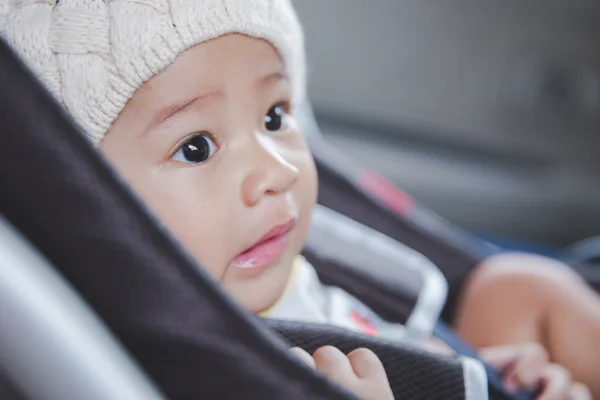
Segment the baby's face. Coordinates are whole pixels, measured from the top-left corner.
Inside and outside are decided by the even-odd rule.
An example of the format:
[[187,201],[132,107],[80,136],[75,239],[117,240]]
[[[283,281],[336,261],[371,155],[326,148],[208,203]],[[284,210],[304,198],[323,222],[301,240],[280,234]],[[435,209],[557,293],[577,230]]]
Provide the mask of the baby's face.
[[316,171],[304,138],[299,132],[290,104],[292,94],[283,64],[277,52],[267,42],[238,35],[229,35],[197,46],[185,52],[164,71],[143,85],[131,99],[100,145],[102,151],[126,180],[171,231],[226,290],[249,310],[256,312],[269,308],[279,297],[285,288],[293,260],[303,246],[316,196]]

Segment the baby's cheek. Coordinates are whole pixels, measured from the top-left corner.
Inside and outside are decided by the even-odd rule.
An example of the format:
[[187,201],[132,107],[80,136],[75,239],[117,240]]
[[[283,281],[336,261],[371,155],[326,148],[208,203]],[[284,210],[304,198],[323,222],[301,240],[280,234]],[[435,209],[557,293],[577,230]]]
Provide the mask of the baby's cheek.
[[193,255],[198,264],[214,279],[218,281],[222,281],[227,265],[227,263],[221,260],[217,259],[217,255],[213,252],[207,256],[206,255],[205,249],[198,251],[193,251]]
[[206,217],[202,220],[195,219],[193,213],[186,213],[181,211],[186,209],[181,203],[177,206],[171,206],[159,216],[165,226],[175,238],[211,276],[217,280],[221,279],[227,264],[227,258],[224,252],[224,246],[218,239],[220,236],[218,230],[213,228]]

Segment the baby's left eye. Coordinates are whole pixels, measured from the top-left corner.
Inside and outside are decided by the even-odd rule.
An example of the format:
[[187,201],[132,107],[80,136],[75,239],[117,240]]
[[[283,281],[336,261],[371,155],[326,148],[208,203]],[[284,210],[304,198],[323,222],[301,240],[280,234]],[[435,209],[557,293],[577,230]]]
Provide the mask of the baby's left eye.
[[281,130],[283,125],[286,112],[286,108],[287,108],[285,104],[277,104],[270,109],[264,118],[265,126],[268,131],[275,132]]

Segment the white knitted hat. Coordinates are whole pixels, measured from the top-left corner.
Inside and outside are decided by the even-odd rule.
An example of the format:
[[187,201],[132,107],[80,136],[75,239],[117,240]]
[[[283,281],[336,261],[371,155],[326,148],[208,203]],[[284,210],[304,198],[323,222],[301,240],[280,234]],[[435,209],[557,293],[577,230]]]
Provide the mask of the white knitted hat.
[[97,145],[136,90],[146,81],[169,65],[178,55],[196,44],[230,33],[240,33],[267,40],[278,50],[284,61],[293,86],[294,100],[302,100],[305,89],[305,66],[303,37],[301,27],[289,0],[0,0],[0,33],[33,70]]

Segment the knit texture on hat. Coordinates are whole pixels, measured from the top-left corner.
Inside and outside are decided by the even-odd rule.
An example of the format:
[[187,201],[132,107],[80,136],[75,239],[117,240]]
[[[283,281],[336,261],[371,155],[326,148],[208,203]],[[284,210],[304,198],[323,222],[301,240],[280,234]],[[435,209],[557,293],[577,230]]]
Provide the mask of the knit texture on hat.
[[94,144],[98,144],[133,94],[143,83],[172,63],[178,55],[194,45],[230,33],[240,33],[269,41],[282,56],[292,83],[295,101],[303,98],[305,89],[305,70],[304,47],[302,31],[290,0],[0,0],[0,33],[32,69],[52,93],[83,128]]

